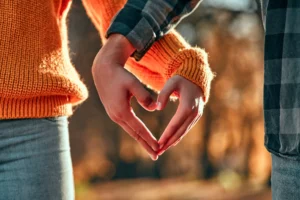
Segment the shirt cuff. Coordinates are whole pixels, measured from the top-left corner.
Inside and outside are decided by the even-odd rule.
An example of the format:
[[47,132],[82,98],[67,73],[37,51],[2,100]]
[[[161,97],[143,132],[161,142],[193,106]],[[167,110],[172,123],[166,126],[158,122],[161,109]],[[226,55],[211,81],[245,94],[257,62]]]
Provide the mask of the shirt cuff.
[[142,14],[140,10],[134,8],[129,6],[125,6],[120,12],[116,14],[106,34],[106,39],[112,34],[116,33],[121,34],[127,38],[136,49],[136,51],[132,55],[137,61],[141,59],[150,48],[157,38],[157,36],[150,23]]

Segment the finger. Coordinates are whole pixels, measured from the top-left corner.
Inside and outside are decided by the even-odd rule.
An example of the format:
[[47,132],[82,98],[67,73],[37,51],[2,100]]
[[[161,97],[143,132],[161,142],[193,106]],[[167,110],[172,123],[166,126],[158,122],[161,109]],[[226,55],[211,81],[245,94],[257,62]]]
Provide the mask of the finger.
[[159,143],[160,150],[161,149],[170,137],[180,128],[187,118],[191,117],[191,118],[193,122],[190,122],[191,126],[190,129],[194,123],[198,121],[198,120],[201,116],[203,112],[204,104],[202,98],[195,98],[190,95],[186,90],[182,90],[182,93],[180,99],[180,103],[178,108],[174,116],[170,122],[166,129],[162,135],[158,143]]
[[156,103],[154,99],[153,99],[151,95],[137,79],[129,88],[129,89],[133,96],[135,96],[135,97],[140,105],[145,109],[149,111],[154,111],[156,108]]
[[145,141],[146,141],[149,146],[155,151],[156,151],[159,149],[157,140],[156,139],[145,125],[135,114],[133,111],[133,110],[130,111],[126,117],[126,121],[124,120],[128,126],[130,126],[135,132],[137,134]]
[[[187,126],[185,125],[189,126],[185,129],[187,130],[178,130],[178,132],[183,132],[183,134],[178,136],[176,132],[161,149],[158,154],[159,155],[163,154],[170,146],[176,146],[182,139],[192,128],[198,121],[201,117],[201,114],[199,114],[195,117],[191,116],[192,121],[188,124],[184,124],[180,129],[183,129]],[[176,138],[172,140],[172,137],[174,137]],[[173,141],[176,140],[175,142]],[[176,139],[177,137],[177,141]]]
[[181,138],[177,140],[172,146],[175,147],[181,140]]
[[168,80],[159,94],[157,100],[157,110],[161,110],[165,107],[168,102],[170,95],[176,90],[178,86],[174,79],[175,78],[172,78]]
[[169,123],[162,135],[158,142],[159,144],[159,148],[161,149],[166,143],[173,134],[177,132],[177,131],[183,124],[189,116],[191,112],[188,110],[184,108],[184,105],[183,107],[181,102],[175,114]]
[[122,121],[120,122],[119,123],[119,124],[124,130],[125,131],[134,139],[147,151],[152,160],[157,160],[158,157],[155,151],[153,151],[153,150],[148,144],[148,143],[143,140],[131,127],[126,124],[126,122]]
[[[162,148],[162,149],[158,151],[157,155],[160,156],[167,150],[169,149]],[[184,136],[183,136],[180,138],[172,145],[170,146],[174,147],[181,141]]]
[[179,140],[180,142],[181,140],[188,131],[188,129],[190,125],[193,121],[194,117],[192,116],[190,116],[176,132],[175,134],[171,136],[165,145],[164,144],[163,150],[166,150],[176,142]]
[[199,113],[193,121],[188,128],[188,131],[192,129],[197,122],[198,122],[202,115],[200,114]]
[[179,143],[184,136],[188,131],[188,128],[189,126],[192,122],[194,118],[191,115],[176,132],[168,140],[163,147],[159,150],[158,154],[159,156],[161,155],[172,146],[176,143]]
[[[166,144],[167,147],[167,145],[175,147],[184,137],[193,127],[198,121],[201,117],[201,114],[198,114],[197,116],[188,127],[187,130],[188,131],[185,131],[181,137],[175,142],[174,143],[169,145],[170,144]],[[169,147],[165,148],[163,147],[158,153],[159,156],[163,154]]]

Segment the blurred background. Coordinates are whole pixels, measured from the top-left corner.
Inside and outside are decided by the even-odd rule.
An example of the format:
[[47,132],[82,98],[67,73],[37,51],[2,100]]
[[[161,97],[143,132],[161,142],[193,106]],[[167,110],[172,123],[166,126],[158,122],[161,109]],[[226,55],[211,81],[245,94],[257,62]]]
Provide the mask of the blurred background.
[[[262,106],[263,72],[263,29],[258,10],[258,4],[253,0],[204,0],[200,7],[191,15],[186,18],[178,25],[177,29],[189,43],[205,49],[209,54],[209,60],[212,70],[218,75],[212,83],[211,98],[204,111],[204,115],[198,123],[183,140],[180,144],[172,148],[154,163],[144,150],[120,128],[109,119],[97,95],[91,75],[91,68],[93,60],[97,52],[101,47],[101,42],[98,33],[87,16],[80,0],[74,0],[68,22],[69,30],[70,50],[73,63],[88,86],[90,93],[89,99],[76,110],[75,114],[70,120],[70,136],[76,186],[76,199],[127,200],[169,200],[203,200],[241,200],[270,200],[270,171],[271,167],[269,154],[264,147],[264,130]],[[165,110],[161,112],[147,113],[133,99],[132,104],[137,114],[145,123],[158,139],[175,111],[178,103],[170,102]]]

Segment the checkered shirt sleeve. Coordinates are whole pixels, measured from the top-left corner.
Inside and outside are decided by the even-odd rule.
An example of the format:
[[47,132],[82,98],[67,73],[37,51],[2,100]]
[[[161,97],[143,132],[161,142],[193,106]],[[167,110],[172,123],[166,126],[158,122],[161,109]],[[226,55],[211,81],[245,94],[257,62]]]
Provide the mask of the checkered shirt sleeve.
[[266,21],[265,44],[265,63],[264,86],[264,105],[265,127],[265,145],[270,152],[283,157],[288,157],[296,160],[300,160],[300,0],[269,0],[267,10]]
[[132,56],[137,60],[140,60],[143,56],[156,40],[160,38],[165,34],[171,29],[179,23],[179,21],[185,17],[193,11],[199,4],[203,0],[128,0],[123,9],[120,10],[113,19],[111,24],[107,32],[106,37],[114,33],[118,33],[123,35],[132,43],[136,50]]

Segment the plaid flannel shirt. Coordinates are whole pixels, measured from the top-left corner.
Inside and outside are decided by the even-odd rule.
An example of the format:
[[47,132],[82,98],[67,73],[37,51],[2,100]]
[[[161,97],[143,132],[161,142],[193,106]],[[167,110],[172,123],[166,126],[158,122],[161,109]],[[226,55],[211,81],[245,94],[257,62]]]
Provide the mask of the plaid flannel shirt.
[[[271,152],[279,156],[293,159],[300,160],[300,0],[263,0],[261,4],[262,11],[265,30],[265,61],[264,84],[264,105],[265,127],[265,146]],[[155,41],[161,37],[177,24],[182,18],[195,9],[201,0],[128,0],[126,6],[116,16],[108,31],[107,35],[117,32],[127,37],[137,49],[134,56],[138,61]]]
[[300,160],[300,0],[269,0],[267,7],[266,18],[265,51],[264,99],[265,129],[265,144],[269,151],[277,155],[290,158],[296,160]]

